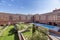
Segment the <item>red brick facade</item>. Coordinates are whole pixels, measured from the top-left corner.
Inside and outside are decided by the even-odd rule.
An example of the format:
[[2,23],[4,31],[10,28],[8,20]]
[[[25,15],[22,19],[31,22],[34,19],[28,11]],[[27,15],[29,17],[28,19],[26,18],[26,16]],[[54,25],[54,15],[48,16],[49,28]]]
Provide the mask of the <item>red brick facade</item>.
[[[49,24],[50,22],[53,26],[55,24],[60,25],[60,9],[56,10],[53,10],[53,12],[43,14],[39,15],[35,15],[35,20],[39,21],[40,23],[44,23]],[[39,19],[38,20],[38,18],[39,18]]]
[[49,24],[49,23],[54,24],[60,25],[60,9],[56,10],[53,10],[53,12],[43,14],[39,15],[39,14],[32,15],[28,15],[16,14],[3,13],[0,13],[0,25],[3,24],[7,24],[11,23],[14,24],[12,23],[25,22],[33,22],[34,19],[34,22],[44,23]]

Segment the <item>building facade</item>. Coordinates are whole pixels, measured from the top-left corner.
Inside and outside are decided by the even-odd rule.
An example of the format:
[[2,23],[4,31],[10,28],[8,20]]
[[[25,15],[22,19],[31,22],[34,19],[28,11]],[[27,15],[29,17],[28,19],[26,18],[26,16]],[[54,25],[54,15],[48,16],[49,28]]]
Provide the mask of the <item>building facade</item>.
[[38,23],[42,23],[54,25],[60,25],[60,9],[56,9],[58,10],[54,10],[51,12],[43,14],[38,14],[32,15],[28,15],[16,14],[3,13],[0,13],[0,25],[5,24],[12,24],[20,22],[33,22],[33,21]]

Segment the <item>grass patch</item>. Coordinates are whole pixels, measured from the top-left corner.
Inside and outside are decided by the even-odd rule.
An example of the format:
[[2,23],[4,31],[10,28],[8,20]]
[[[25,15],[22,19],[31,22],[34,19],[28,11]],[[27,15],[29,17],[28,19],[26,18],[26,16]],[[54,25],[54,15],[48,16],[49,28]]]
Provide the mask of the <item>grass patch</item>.
[[[45,34],[48,33],[48,29],[38,26],[40,27],[38,27],[30,23],[29,24],[21,23],[22,24],[17,24],[19,25],[18,28],[20,31],[26,28],[27,27],[29,27],[25,30],[27,31],[22,32],[23,36],[24,36],[25,40],[48,40],[48,36]],[[22,27],[22,28],[21,29],[21,27]]]
[[6,27],[0,26],[0,31],[4,29]]
[[22,33],[25,39],[28,40],[32,35],[32,29],[33,28],[29,29],[25,32]]
[[2,36],[0,36],[0,40],[17,40],[15,39],[19,40],[18,39],[17,37],[14,36],[16,36],[14,32],[14,26],[10,25],[12,26],[8,26],[8,27],[2,34]]

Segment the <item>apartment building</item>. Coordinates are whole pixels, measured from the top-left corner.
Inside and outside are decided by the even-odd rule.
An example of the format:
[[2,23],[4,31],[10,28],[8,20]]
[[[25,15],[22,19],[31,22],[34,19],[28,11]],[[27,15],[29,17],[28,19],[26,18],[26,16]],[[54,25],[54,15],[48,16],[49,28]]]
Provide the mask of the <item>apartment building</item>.
[[43,14],[28,15],[18,14],[3,13],[0,12],[0,25],[3,24],[12,24],[20,22],[31,22],[35,21],[33,22],[43,23],[55,25],[54,24],[60,25],[60,9],[56,9],[58,10],[54,10],[51,12]]
[[32,22],[33,21],[32,18],[33,15],[26,15],[26,19],[27,17],[26,22]]
[[3,14],[5,13],[0,13],[0,24],[7,24],[8,20],[9,22],[9,16],[8,18],[9,14],[7,13]]
[[35,14],[33,18],[34,18],[34,22],[39,22],[40,20],[40,15],[39,14]]

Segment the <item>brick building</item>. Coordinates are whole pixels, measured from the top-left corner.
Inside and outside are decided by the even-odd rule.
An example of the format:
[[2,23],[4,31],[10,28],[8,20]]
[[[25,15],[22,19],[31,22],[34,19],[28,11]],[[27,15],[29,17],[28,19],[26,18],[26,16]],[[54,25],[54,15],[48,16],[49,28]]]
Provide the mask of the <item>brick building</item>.
[[60,25],[60,9],[56,9],[58,10],[54,10],[51,12],[39,15],[35,15],[35,20],[36,20],[41,23],[51,24],[52,25],[57,25],[55,24]]
[[54,25],[55,24],[60,25],[60,9],[56,9],[58,10],[54,10],[51,12],[43,14],[28,15],[19,14],[15,14],[5,13],[0,12],[0,25],[3,24],[12,24],[20,22],[34,22],[32,21],[42,23],[50,24]]

